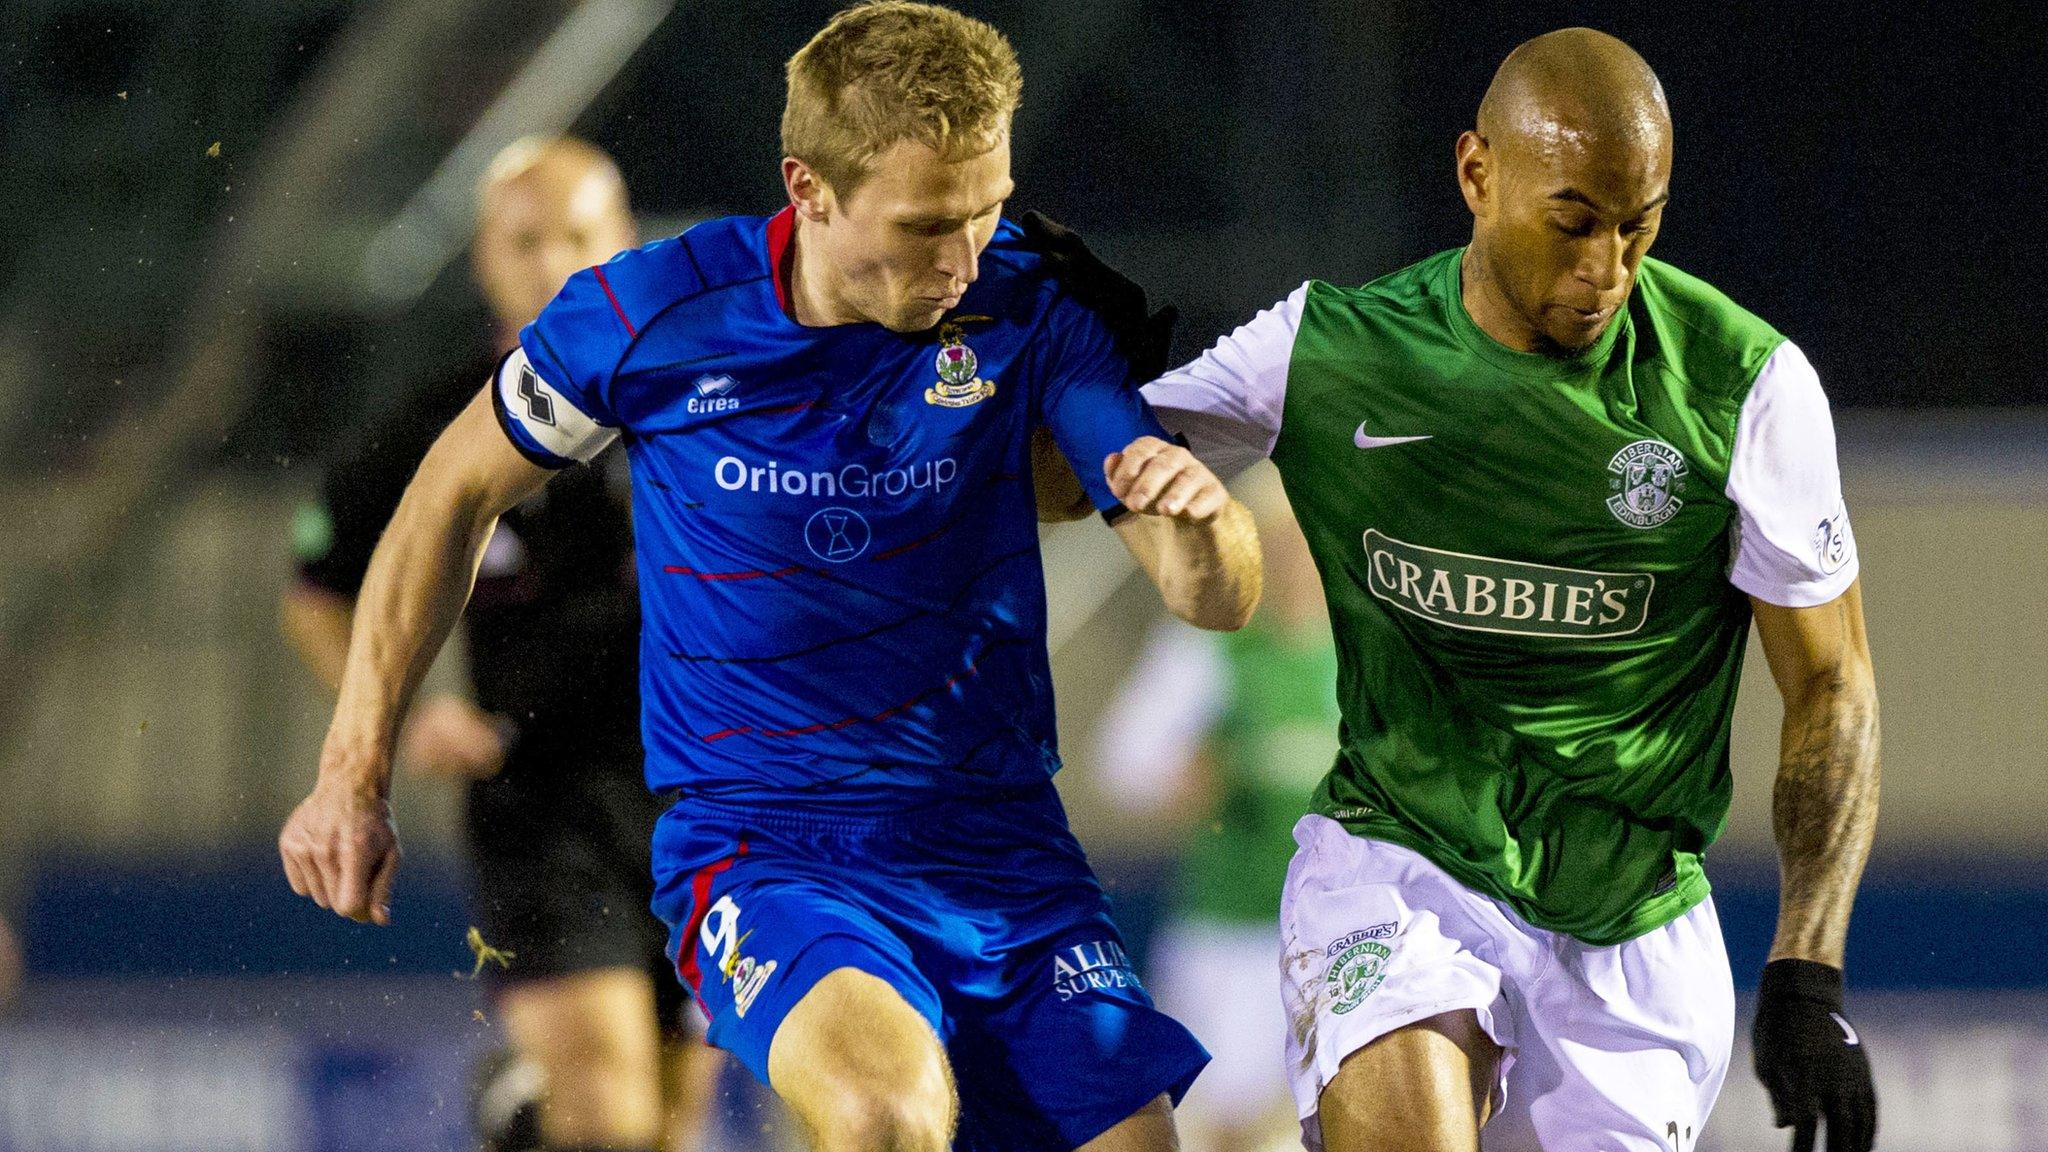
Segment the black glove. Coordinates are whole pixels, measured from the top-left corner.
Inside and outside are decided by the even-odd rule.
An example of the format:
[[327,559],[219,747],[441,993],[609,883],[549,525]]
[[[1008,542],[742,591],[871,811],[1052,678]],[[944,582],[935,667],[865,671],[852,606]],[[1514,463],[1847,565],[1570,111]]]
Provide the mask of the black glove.
[[1061,283],[1075,300],[1097,314],[1111,333],[1132,368],[1133,379],[1144,383],[1164,374],[1170,366],[1172,334],[1179,314],[1172,305],[1148,312],[1145,289],[1097,257],[1078,234],[1038,212],[1030,210],[1022,218],[1025,248],[1040,254],[1050,275]]
[[1809,960],[1783,959],[1768,963],[1762,973],[1753,1033],[1754,1066],[1772,1101],[1776,1127],[1793,1127],[1792,1152],[1812,1152],[1821,1119],[1826,1120],[1827,1152],[1869,1152],[1877,1126],[1877,1107],[1869,1060],[1859,1036],[1843,1015],[1843,976],[1841,970]]

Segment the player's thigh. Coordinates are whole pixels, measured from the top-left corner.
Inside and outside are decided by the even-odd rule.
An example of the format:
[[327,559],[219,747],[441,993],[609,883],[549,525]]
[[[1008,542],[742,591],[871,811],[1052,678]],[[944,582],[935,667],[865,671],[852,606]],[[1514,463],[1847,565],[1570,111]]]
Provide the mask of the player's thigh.
[[938,1152],[949,1145],[958,1108],[946,1053],[929,1020],[888,982],[866,971],[845,966],[828,973],[809,988],[783,1018],[767,1053],[769,1082],[810,1131],[817,1147],[920,1152]]
[[936,1028],[942,1019],[938,995],[900,933],[882,919],[858,877],[823,866],[785,832],[746,832],[700,820],[657,853],[655,910],[674,928],[669,948],[676,970],[710,1020],[709,1041],[730,1054],[785,1101],[818,1149],[944,1149],[956,1112],[949,1070]]
[[[1286,1063],[1308,1146],[1360,1147],[1358,1126],[1387,1122],[1392,1140],[1427,1137],[1427,1142],[1386,1147],[1456,1147],[1473,1133],[1500,1080],[1500,1045],[1513,1045],[1514,1026],[1504,986],[1539,959],[1515,937],[1499,909],[1406,848],[1354,836],[1326,817],[1309,816],[1296,827],[1300,850],[1291,864],[1282,909],[1282,990],[1288,1021]],[[1419,1094],[1405,1097],[1387,1086],[1408,1085]],[[1378,1101],[1388,1102],[1392,1111],[1375,1111]]]
[[1324,1152],[1476,1152],[1488,1102],[1499,1073],[1501,1052],[1480,1026],[1473,1011],[1459,1010],[1395,1029],[1347,1056],[1321,1095],[1317,1112]]

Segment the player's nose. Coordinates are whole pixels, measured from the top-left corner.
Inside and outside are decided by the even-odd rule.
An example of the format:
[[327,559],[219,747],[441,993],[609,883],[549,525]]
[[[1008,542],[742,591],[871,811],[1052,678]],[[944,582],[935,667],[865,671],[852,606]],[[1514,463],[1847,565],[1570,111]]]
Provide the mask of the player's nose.
[[966,285],[972,284],[978,277],[979,250],[971,230],[963,229],[950,237],[942,251],[937,270],[957,284]]
[[1595,238],[1581,248],[1575,274],[1596,291],[1603,302],[1618,292],[1627,281],[1628,273],[1625,260],[1628,244],[1619,234]]

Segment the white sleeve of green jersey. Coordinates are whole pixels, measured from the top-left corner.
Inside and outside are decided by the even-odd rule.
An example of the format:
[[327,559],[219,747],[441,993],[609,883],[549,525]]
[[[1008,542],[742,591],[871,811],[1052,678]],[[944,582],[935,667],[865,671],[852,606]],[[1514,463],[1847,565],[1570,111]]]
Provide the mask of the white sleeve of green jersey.
[[1167,617],[1152,629],[1131,671],[1100,720],[1096,753],[1097,778],[1103,796],[1125,814],[1147,816],[1163,811],[1192,783],[1190,770],[1208,734],[1227,704],[1229,673],[1215,636]]
[[1220,340],[1197,359],[1145,386],[1143,392],[1166,428],[1187,438],[1191,451],[1221,477],[1230,478],[1270,454],[1279,433],[1290,360],[1302,316],[1308,285],[1304,283],[1280,303],[1264,311]]
[[1741,513],[1730,582],[1751,596],[1784,607],[1810,607],[1834,601],[1855,579],[1860,565],[1842,491],[1830,410],[1815,370],[1798,347],[1786,340],[1763,366],[1741,410],[1725,493]]

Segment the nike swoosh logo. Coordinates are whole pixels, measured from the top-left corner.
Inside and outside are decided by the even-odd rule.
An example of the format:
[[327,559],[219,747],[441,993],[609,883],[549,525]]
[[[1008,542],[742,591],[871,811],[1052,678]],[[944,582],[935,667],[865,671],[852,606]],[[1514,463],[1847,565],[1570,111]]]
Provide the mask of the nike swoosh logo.
[[1412,436],[1380,437],[1369,436],[1366,431],[1365,423],[1361,422],[1354,435],[1354,445],[1360,449],[1370,449],[1432,439],[1431,435]]
[[1833,1020],[1843,1031],[1846,1043],[1850,1046],[1859,1046],[1860,1042],[1858,1034],[1845,1018],[1838,1013],[1830,1012],[1830,1016]]

